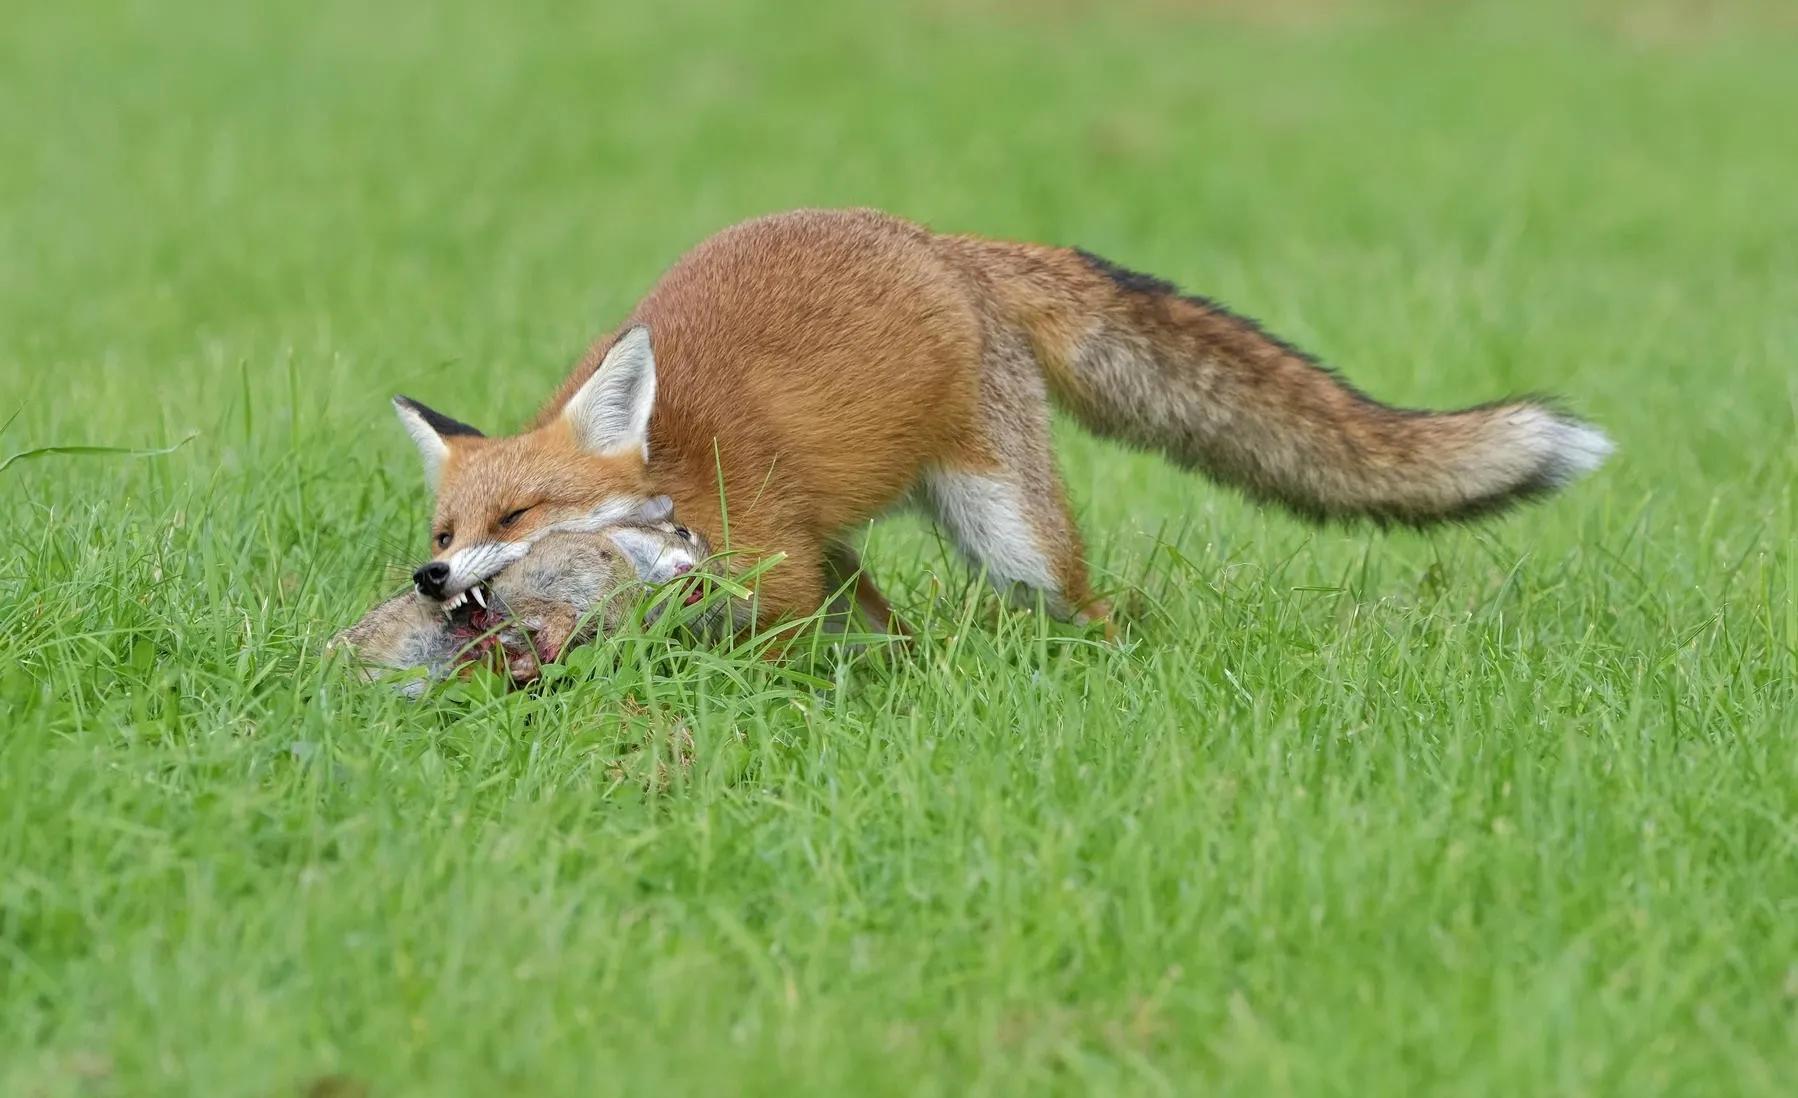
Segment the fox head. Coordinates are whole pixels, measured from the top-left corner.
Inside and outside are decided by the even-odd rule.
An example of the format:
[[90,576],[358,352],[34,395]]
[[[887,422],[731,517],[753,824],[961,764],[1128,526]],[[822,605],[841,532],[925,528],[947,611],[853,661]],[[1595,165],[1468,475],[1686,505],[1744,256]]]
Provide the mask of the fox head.
[[437,496],[431,532],[432,559],[413,575],[421,594],[452,601],[523,556],[537,539],[559,531],[593,531],[623,522],[667,522],[672,508],[666,498],[653,495],[647,475],[648,425],[655,394],[655,369],[648,328],[637,326],[621,335],[555,419],[532,431],[510,437],[488,438],[475,428],[400,396],[393,403],[402,424],[419,450]]

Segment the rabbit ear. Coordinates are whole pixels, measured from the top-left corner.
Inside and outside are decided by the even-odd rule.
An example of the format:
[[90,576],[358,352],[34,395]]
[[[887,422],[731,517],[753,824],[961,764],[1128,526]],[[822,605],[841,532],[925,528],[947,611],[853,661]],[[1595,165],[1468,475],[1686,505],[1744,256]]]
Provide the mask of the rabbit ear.
[[628,527],[620,527],[608,532],[612,541],[630,562],[641,579],[653,583],[664,582],[680,572],[692,568],[695,562],[692,553],[687,547],[660,533]]
[[596,455],[609,456],[633,452],[648,461],[648,424],[655,397],[655,366],[648,327],[639,325],[628,330],[614,343],[592,375],[582,385],[565,406],[562,413],[581,448]]
[[673,513],[673,503],[669,496],[663,495],[644,501],[637,511],[637,520],[647,524],[657,524],[671,521]]

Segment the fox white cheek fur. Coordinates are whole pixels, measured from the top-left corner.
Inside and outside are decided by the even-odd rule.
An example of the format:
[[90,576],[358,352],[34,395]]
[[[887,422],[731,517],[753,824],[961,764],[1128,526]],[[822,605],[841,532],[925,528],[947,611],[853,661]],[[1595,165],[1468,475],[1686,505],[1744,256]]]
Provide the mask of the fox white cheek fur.
[[463,600],[474,586],[526,555],[529,549],[529,541],[512,542],[485,542],[459,550],[447,559],[452,572],[444,585],[445,591],[455,593],[446,598],[446,607],[451,599]]
[[[444,610],[454,610],[472,599],[484,608],[486,595],[480,585],[506,567],[523,558],[537,541],[556,533],[598,533],[627,521],[664,522],[673,509],[668,497],[661,496],[648,499],[621,497],[609,500],[583,516],[551,524],[518,541],[484,542],[462,548],[447,559],[451,572],[445,586]],[[659,539],[649,539],[634,552],[629,547],[625,550],[638,564],[638,571],[649,579],[647,567],[637,558],[650,555],[660,549]],[[671,565],[664,565],[664,579],[678,571]],[[686,563],[690,567],[695,563],[689,552]]]

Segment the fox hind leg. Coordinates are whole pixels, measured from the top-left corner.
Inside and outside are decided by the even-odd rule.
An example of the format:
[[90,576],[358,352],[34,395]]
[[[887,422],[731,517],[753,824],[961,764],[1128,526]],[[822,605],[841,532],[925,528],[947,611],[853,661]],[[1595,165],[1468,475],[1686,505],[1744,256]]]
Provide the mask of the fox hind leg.
[[1050,403],[1042,366],[1028,337],[994,323],[987,328],[981,366],[979,423],[957,456],[924,474],[920,498],[961,551],[1014,601],[1033,605],[1039,597],[1045,609],[1061,619],[1109,624],[1109,608],[1090,589],[1082,544],[1055,461],[1050,430]]
[[1046,611],[1059,618],[1083,623],[1108,620],[1109,608],[1090,589],[1080,536],[1069,511],[1061,483],[1051,462],[1022,477],[1017,469],[964,470],[940,469],[926,476],[923,494],[929,510],[963,554],[1016,603],[1030,605],[1040,598]]

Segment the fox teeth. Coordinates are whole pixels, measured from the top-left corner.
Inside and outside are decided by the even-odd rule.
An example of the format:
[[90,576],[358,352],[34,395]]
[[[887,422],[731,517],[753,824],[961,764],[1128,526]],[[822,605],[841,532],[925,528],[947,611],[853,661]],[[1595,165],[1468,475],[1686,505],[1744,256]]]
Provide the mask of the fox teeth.
[[467,591],[456,595],[447,600],[445,604],[445,608],[452,611],[460,607],[467,600],[468,596]]
[[486,609],[487,605],[483,591],[478,585],[467,592],[482,609]]

